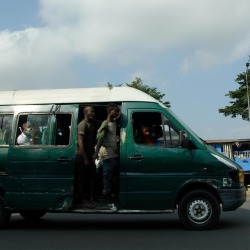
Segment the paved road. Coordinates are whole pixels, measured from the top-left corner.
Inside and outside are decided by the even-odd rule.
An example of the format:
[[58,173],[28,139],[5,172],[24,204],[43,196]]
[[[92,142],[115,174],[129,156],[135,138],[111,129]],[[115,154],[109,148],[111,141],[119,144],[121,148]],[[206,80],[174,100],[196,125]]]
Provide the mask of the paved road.
[[63,249],[74,250],[82,249],[109,250],[127,250],[140,249],[145,250],[178,249],[183,250],[187,249],[212,250],[250,250],[250,193],[248,190],[248,195],[247,202],[235,212],[222,212],[219,224],[216,229],[208,231],[186,231],[179,222],[177,214],[157,215],[92,215],[92,218],[88,215],[62,214],[48,214],[38,222],[34,223],[28,222],[17,215],[13,216],[7,229],[0,231],[0,250],[14,249],[37,250]]

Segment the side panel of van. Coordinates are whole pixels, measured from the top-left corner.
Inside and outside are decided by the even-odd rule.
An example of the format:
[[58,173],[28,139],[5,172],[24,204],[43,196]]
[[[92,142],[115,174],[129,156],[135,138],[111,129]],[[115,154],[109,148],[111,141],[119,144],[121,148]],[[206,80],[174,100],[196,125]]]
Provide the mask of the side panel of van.
[[[126,103],[127,114],[126,139],[126,159],[124,158],[121,163],[125,162],[127,174],[127,193],[129,209],[162,210],[169,209],[173,209],[175,198],[182,187],[200,177],[192,175],[194,173],[201,173],[198,175],[208,174],[208,172],[204,173],[204,170],[210,162],[206,162],[207,157],[206,153],[202,154],[203,151],[198,148],[190,149],[180,147],[180,142],[179,133],[182,129],[181,124],[174,120],[169,113],[157,104],[149,103]],[[154,143],[148,144],[140,140],[141,127],[147,125],[151,133],[154,137]]]
[[[42,209],[46,210],[53,209],[67,209],[71,204],[73,197],[74,164],[75,148],[76,131],[78,111],[78,105],[62,105],[53,110],[53,106],[47,107],[40,105],[36,106],[28,106],[18,107],[15,112],[15,123],[16,131],[14,135],[13,145],[9,146],[7,172],[8,176],[5,193],[6,204],[14,209]],[[17,145],[17,137],[21,129],[21,122],[28,121],[33,125],[33,129],[39,134],[35,139],[35,143],[31,145]],[[60,141],[57,136],[62,134],[59,130],[59,124],[66,123],[65,129],[68,130],[67,137],[67,142]]]

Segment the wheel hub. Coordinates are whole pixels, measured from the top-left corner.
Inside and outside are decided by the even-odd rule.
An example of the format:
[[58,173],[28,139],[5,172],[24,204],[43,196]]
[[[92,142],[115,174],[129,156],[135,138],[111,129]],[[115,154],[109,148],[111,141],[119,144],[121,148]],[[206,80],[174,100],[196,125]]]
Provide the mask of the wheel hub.
[[188,215],[191,220],[197,223],[203,223],[208,220],[211,214],[211,207],[209,203],[207,201],[203,200],[194,200],[189,204],[188,211]]

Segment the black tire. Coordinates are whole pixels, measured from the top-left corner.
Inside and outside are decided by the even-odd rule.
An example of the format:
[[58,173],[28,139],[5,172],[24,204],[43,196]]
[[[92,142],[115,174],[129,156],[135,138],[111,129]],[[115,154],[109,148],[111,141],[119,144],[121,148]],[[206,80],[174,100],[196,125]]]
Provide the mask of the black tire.
[[178,207],[178,212],[179,218],[181,222],[187,229],[192,230],[206,230],[214,228],[217,224],[219,220],[220,216],[220,205],[218,201],[214,195],[209,192],[205,190],[195,190],[186,194],[181,200]]
[[0,194],[0,229],[4,228],[8,223],[11,217],[11,212],[10,210],[5,208],[4,200]]
[[37,220],[44,216],[46,213],[46,211],[40,210],[22,210],[24,211],[19,211],[19,214],[24,218],[28,220]]

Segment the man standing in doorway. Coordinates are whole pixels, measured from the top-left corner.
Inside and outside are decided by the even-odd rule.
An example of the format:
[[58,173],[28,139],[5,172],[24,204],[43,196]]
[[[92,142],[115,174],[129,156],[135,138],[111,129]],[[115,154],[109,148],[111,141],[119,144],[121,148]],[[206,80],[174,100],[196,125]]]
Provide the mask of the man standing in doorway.
[[119,170],[119,154],[118,145],[119,137],[117,131],[118,131],[117,126],[116,120],[120,117],[120,110],[118,105],[114,104],[109,104],[107,107],[107,118],[102,124],[98,130],[97,135],[97,145],[96,149],[95,158],[101,159],[103,163],[103,193],[109,201],[111,198],[112,202],[118,194]]
[[78,124],[77,135],[77,143],[76,164],[77,176],[78,180],[77,182],[81,197],[81,201],[83,206],[89,208],[93,208],[97,206],[97,203],[95,199],[95,195],[96,187],[95,189],[96,181],[96,167],[94,163],[94,154],[95,150],[96,134],[98,127],[98,122],[94,120],[95,114],[93,106],[86,106],[84,109],[84,119]]

